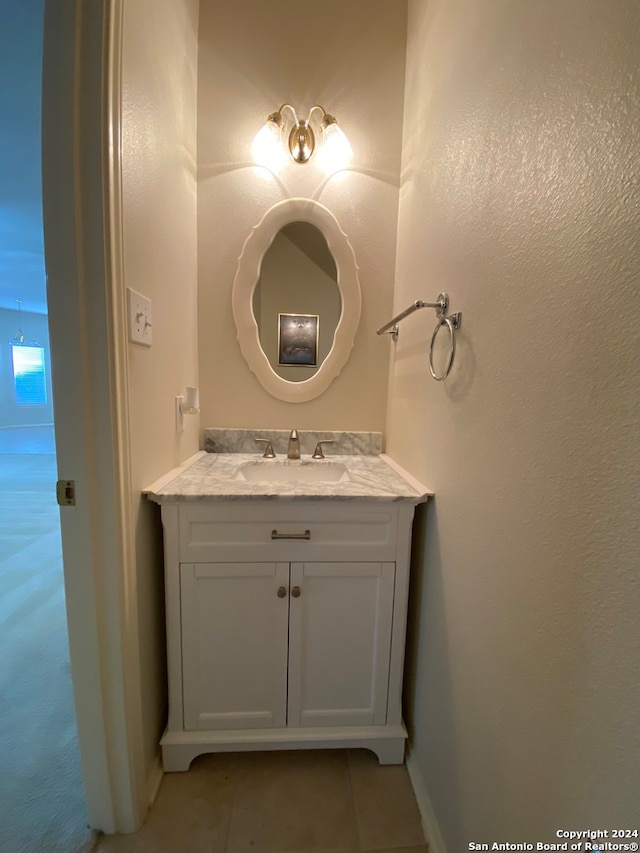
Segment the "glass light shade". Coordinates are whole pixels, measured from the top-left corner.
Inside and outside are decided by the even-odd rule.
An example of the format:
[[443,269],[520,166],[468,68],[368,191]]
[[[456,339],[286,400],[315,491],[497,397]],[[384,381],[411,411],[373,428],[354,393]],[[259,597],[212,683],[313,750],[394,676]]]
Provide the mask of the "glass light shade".
[[275,173],[279,172],[286,160],[286,152],[283,143],[283,132],[282,125],[271,115],[254,139],[251,148],[251,154],[256,163]]
[[322,145],[318,153],[319,165],[326,174],[331,174],[348,166],[353,156],[353,151],[346,136],[335,120],[328,123],[323,123],[322,138]]

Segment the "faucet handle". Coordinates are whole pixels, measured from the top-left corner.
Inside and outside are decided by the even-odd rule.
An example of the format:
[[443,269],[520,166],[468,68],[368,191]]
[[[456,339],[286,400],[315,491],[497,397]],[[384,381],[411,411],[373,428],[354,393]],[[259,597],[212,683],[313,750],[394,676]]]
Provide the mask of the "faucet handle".
[[257,437],[255,439],[256,442],[265,442],[266,446],[264,451],[263,458],[275,458],[276,456],[275,452],[274,452],[271,440],[265,438]]
[[321,459],[325,458],[322,448],[322,444],[334,443],[334,440],[321,440],[317,442],[316,447],[312,456],[313,459]]

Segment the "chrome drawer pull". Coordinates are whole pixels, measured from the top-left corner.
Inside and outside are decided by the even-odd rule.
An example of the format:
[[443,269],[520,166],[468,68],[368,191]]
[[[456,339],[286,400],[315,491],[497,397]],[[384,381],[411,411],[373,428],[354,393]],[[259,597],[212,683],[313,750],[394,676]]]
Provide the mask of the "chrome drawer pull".
[[290,534],[284,533],[280,533],[274,528],[271,533],[271,540],[283,539],[310,540],[311,535],[309,529],[305,530],[304,533]]

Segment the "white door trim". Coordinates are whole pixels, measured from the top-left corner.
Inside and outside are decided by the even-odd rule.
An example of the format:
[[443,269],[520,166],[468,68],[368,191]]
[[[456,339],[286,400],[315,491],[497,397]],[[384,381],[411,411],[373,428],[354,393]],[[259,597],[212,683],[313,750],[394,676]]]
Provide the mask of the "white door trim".
[[142,822],[148,804],[142,752],[137,611],[127,405],[127,346],[123,343],[124,309],[123,305],[120,172],[120,63],[122,0],[98,4],[74,0],[46,0],[43,68],[43,205],[58,467],[60,477],[76,481],[77,505],[60,511],[71,661],[80,748],[90,825],[106,832],[135,830]]

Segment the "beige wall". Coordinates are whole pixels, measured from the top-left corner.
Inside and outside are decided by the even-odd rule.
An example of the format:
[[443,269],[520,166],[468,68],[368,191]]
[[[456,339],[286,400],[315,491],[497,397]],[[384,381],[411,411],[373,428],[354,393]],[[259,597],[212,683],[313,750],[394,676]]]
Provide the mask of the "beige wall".
[[639,650],[640,317],[638,218],[638,52],[640,13],[636,0],[509,3],[486,0],[411,0],[395,304],[400,309],[415,297],[433,298],[444,285],[464,320],[451,379],[439,385],[428,376],[426,349],[433,326],[433,312],[421,312],[402,323],[390,384],[387,447],[392,456],[433,487],[437,496],[428,513],[426,545],[420,542],[413,577],[413,638],[410,645],[407,697],[416,765],[424,780],[449,851],[467,850],[470,841],[556,841],[556,830],[637,826],[640,773]]
[[[375,336],[375,328],[389,318],[393,291],[405,58],[406,4],[375,0],[329,0],[309,6],[288,0],[269,2],[202,0],[200,12],[198,87],[198,205],[199,305],[202,426],[381,430],[385,426],[388,344]],[[290,197],[311,197],[331,209],[352,243],[360,270],[363,299],[362,319],[351,358],[342,373],[321,397],[306,403],[290,404],[274,399],[264,391],[241,357],[231,311],[231,286],[244,240],[270,206]],[[252,163],[249,147],[268,114],[288,100],[303,116],[316,101],[337,117],[356,153],[350,170],[326,179],[314,160],[303,166],[290,162],[277,178]]]
[[162,542],[157,509],[139,494],[141,489],[198,450],[198,418],[185,418],[185,432],[175,432],[174,397],[184,392],[185,385],[198,385],[197,336],[196,219],[196,134],[197,0],[128,0],[124,5],[123,84],[123,152],[124,272],[125,284],[152,299],[153,345],[149,348],[128,344],[132,486],[136,508],[136,564],[145,752],[147,772],[152,770],[165,717],[166,694],[165,685]]

